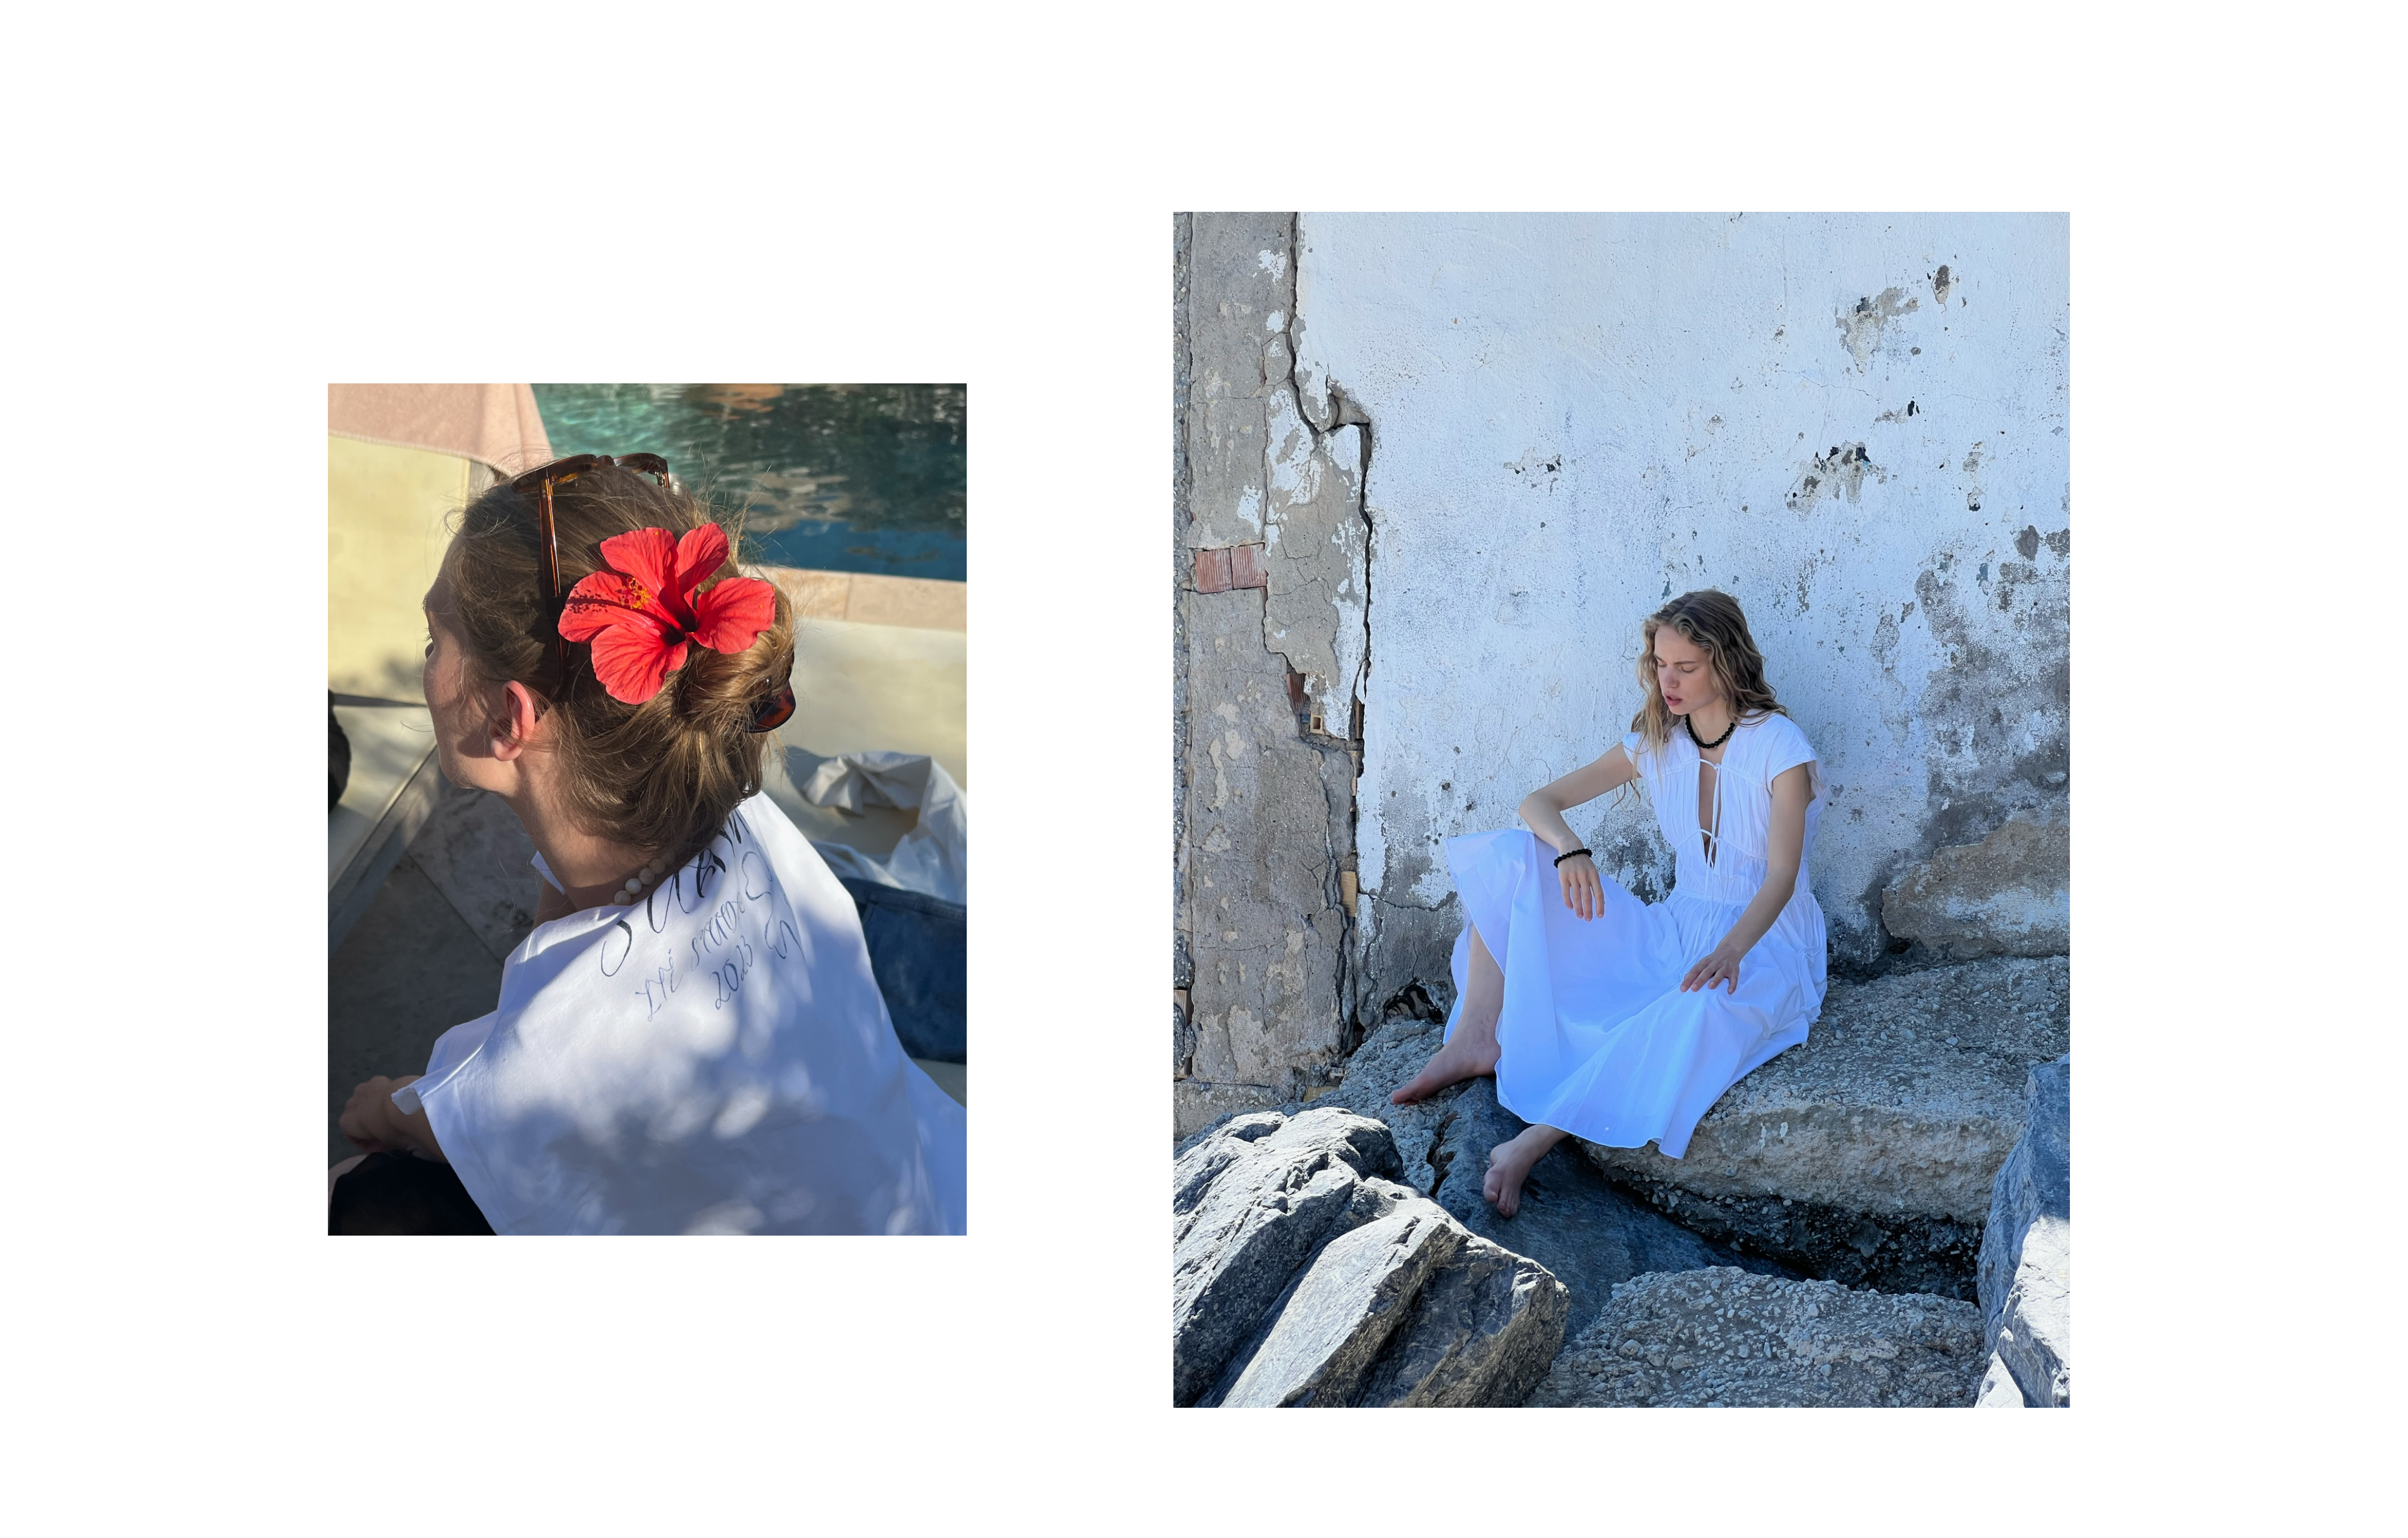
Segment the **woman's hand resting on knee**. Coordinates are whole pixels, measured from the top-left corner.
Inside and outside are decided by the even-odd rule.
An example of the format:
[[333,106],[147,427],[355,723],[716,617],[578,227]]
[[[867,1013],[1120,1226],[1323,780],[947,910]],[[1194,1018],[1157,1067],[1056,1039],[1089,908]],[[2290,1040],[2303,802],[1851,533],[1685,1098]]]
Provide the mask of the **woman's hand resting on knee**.
[[1565,903],[1568,909],[1584,920],[1593,920],[1601,913],[1603,905],[1601,879],[1590,856],[1583,853],[1565,860],[1556,869]]
[[1731,993],[1735,994],[1741,960],[1747,947],[1732,945],[1727,939],[1691,967],[1681,984],[1681,992],[1701,988],[1711,990],[1718,982],[1727,984]]

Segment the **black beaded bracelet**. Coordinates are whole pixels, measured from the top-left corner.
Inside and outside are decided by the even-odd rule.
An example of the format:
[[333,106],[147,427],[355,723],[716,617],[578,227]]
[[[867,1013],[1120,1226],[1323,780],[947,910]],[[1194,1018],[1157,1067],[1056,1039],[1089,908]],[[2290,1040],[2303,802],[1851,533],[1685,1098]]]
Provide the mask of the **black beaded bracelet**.
[[1588,855],[1594,858],[1591,851],[1583,846],[1557,855],[1554,863],[1557,868],[1566,860],[1578,855]]

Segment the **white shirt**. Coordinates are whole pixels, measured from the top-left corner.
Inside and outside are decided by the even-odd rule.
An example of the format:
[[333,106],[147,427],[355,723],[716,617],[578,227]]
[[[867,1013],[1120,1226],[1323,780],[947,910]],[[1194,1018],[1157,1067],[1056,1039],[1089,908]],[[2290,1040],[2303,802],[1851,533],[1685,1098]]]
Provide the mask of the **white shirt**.
[[450,1030],[437,1042],[424,1077],[394,1096],[405,1112],[423,1106],[446,1157],[496,1233],[964,1233],[967,1119],[962,1109],[903,1056],[875,982],[854,904],[808,841],[766,795],[743,803],[706,851],[652,887],[638,904],[592,909],[538,927],[507,960],[496,1011]]

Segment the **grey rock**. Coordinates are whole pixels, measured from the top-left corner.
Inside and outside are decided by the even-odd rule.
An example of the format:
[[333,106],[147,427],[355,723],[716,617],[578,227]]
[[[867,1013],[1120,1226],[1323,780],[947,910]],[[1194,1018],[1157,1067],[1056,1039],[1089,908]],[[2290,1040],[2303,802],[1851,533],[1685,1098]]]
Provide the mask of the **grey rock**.
[[1297,1108],[1300,1104],[1269,1085],[1215,1083],[1196,1079],[1178,1079],[1173,1082],[1174,1154],[1202,1132],[1208,1131],[1231,1115],[1257,1111]]
[[2064,955],[2070,948],[2069,826],[2062,814],[2016,814],[1976,844],[1943,847],[1884,891],[1882,901],[1883,927],[1895,937],[1920,941],[1939,955],[1957,958],[2000,955],[2023,956]]
[[1832,985],[1807,1043],[1781,1055],[1732,1086],[1698,1123],[1684,1158],[1671,1160],[1656,1150],[1579,1145],[1582,1153],[1618,1185],[1701,1232],[1842,1283],[1973,1297],[1973,1264],[1996,1175],[2023,1129],[2025,1069],[2068,1048],[2068,965],[2065,957],[1989,959]]
[[1987,1344],[2028,1407],[2070,1405],[2070,1056],[2029,1070],[2027,1128],[1996,1177],[1989,1217],[1978,1257],[1978,1288]]
[[1466,1231],[1456,1258],[1434,1275],[1415,1301],[1413,1315],[1392,1339],[1355,1401],[1358,1405],[1383,1407],[1512,1405],[1520,1403],[1546,1373],[1564,1336],[1570,1294],[1543,1266]]
[[1641,1276],[1618,1287],[1598,1318],[1567,1345],[1526,1402],[1541,1406],[1698,1406],[1963,1407],[1974,1404],[1985,1363],[1979,1310],[1968,1302],[1928,1295],[1856,1292],[1828,1282],[1779,1278],[1720,1268]]
[[1296,1114],[1253,1113],[1227,1118],[1182,1147],[1174,1171],[1174,1401],[1179,1403],[1249,1405],[1466,1405],[1518,1402],[1543,1373],[1563,1340],[1566,1290],[1542,1266],[1478,1239],[1433,1201],[1377,1171],[1397,1172],[1394,1143],[1384,1126],[1335,1108]]
[[1290,1293],[1268,1331],[1219,1402],[1230,1408],[1350,1404],[1374,1361],[1433,1271],[1458,1253],[1465,1233],[1434,1205],[1423,1200],[1343,1234],[1326,1244]]
[[1442,1023],[1399,1017],[1375,1029],[1349,1061],[1344,1081],[1313,1102],[1316,1107],[1340,1107],[1385,1123],[1394,1135],[1407,1182],[1431,1198],[1473,1233],[1545,1266],[1570,1291],[1570,1328],[1577,1331],[1603,1306],[1613,1285],[1643,1272],[1727,1265],[1787,1274],[1786,1267],[1712,1243],[1620,1193],[1567,1141],[1540,1160],[1525,1183],[1520,1209],[1512,1219],[1499,1215],[1482,1194],[1490,1149],[1522,1132],[1528,1125],[1499,1105],[1492,1079],[1468,1081],[1408,1107],[1389,1104],[1389,1094],[1419,1071],[1443,1040]]
[[1975,1408],[2027,1408],[2022,1390],[2000,1357],[1993,1351],[1975,1400]]
[[1207,1389],[1227,1358],[1313,1250],[1331,1233],[1353,1226],[1350,1206],[1362,1175],[1397,1173],[1396,1148],[1384,1126],[1340,1111],[1287,1118],[1265,1113],[1233,1118],[1177,1158],[1173,1170],[1173,1306],[1174,1392],[1176,1402],[1187,1404]]

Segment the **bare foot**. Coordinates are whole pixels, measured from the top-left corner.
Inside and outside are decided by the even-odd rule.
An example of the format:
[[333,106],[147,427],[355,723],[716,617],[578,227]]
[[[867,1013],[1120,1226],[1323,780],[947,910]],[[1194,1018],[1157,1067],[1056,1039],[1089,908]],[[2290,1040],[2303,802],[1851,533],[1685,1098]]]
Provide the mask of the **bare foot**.
[[1492,1076],[1501,1053],[1493,1036],[1480,1036],[1467,1028],[1459,1028],[1454,1038],[1441,1046],[1417,1076],[1392,1093],[1391,1103],[1400,1105],[1411,1104],[1454,1084],[1477,1077]]
[[1532,1126],[1510,1141],[1494,1146],[1490,1153],[1490,1166],[1484,1183],[1484,1197],[1505,1217],[1512,1217],[1518,1211],[1523,1185],[1531,1169],[1566,1134],[1546,1126]]

